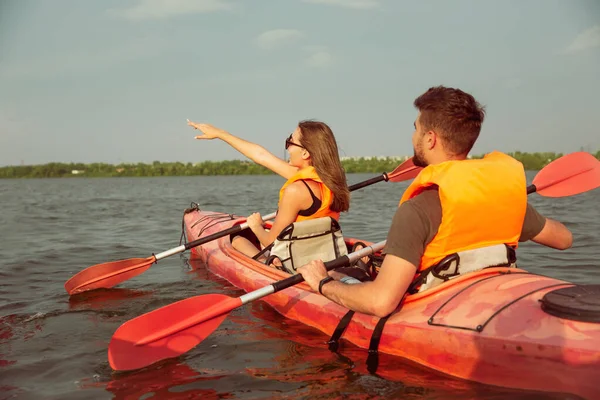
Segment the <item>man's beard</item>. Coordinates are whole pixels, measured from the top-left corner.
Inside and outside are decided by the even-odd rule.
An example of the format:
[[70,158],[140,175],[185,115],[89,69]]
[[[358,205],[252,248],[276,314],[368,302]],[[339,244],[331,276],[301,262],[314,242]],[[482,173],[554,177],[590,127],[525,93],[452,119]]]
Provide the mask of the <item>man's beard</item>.
[[423,156],[421,151],[419,151],[415,148],[414,147],[414,152],[413,161],[414,165],[418,167],[423,167],[423,168],[428,166],[428,164],[425,160]]

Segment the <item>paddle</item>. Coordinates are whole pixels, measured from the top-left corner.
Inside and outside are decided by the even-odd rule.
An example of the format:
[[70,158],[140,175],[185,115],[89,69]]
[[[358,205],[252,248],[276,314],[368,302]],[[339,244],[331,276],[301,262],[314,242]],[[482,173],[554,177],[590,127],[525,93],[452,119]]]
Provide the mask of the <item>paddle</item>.
[[[186,352],[200,343],[217,328],[232,310],[243,305],[292,286],[304,281],[303,275],[297,274],[236,298],[218,294],[200,295],[176,302],[137,317],[122,324],[114,334],[109,345],[108,354],[109,363],[114,370],[131,370],[141,368],[163,359],[175,357]],[[345,266],[365,256],[378,251],[384,247],[386,241],[383,241],[325,263],[326,269],[330,270]]]
[[[168,305],[125,322],[114,334],[109,346],[108,354],[111,367],[116,370],[128,370],[141,368],[163,359],[179,356],[194,347],[202,341],[220,325],[230,311],[242,305],[303,281],[301,274],[293,276],[237,298],[216,294],[196,296]],[[527,194],[536,192],[542,196],[561,197],[582,193],[600,187],[600,162],[588,153],[580,152],[564,156],[554,161],[539,172],[533,180],[533,184],[527,187]],[[338,268],[384,247],[385,241],[326,263],[327,270]]]
[[588,152],[574,152],[554,160],[537,173],[532,183],[527,189],[528,194],[535,192],[546,197],[564,197],[579,194],[600,187],[600,161]]
[[386,181],[397,182],[404,181],[415,178],[418,175],[422,168],[414,165],[412,156],[401,164],[389,174],[384,172],[381,175],[356,184],[350,186],[348,190],[353,191],[382,181]]
[[[84,269],[69,279],[64,286],[69,295],[100,288],[110,288],[124,281],[141,274],[150,268],[152,264],[164,258],[183,252],[192,248],[241,231],[248,228],[248,223],[243,223],[163,252],[146,258],[134,258],[98,264]],[[405,161],[389,174],[385,172],[381,175],[348,187],[351,192],[381,181],[401,182],[416,177],[422,168],[414,165],[412,157]],[[275,218],[276,213],[272,213],[262,217],[265,221]]]

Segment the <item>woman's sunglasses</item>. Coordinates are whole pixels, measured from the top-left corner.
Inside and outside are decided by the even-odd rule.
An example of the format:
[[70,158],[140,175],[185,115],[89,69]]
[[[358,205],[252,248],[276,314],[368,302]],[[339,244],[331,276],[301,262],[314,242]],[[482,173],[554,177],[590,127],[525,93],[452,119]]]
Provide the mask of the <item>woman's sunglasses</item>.
[[286,139],[285,143],[285,147],[286,151],[290,146],[295,146],[299,147],[303,149],[307,149],[305,147],[299,144],[293,142],[292,139],[292,134],[290,134],[290,136]]

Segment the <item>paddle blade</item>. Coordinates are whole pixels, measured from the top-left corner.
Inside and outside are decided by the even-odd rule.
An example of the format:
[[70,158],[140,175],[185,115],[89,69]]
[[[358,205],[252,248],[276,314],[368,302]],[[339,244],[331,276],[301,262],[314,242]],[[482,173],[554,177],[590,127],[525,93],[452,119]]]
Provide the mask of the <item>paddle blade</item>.
[[600,161],[588,152],[576,152],[564,156],[551,162],[537,174],[532,183],[536,188],[536,192],[543,196],[550,197],[564,197],[582,193],[600,187]]
[[[132,370],[142,368],[161,360],[178,356],[188,351],[200,343],[216,329],[228,315],[229,311],[242,304],[239,299],[219,294],[209,294],[194,297],[179,301],[142,315],[126,322],[118,328],[111,340],[108,350],[109,365],[115,370]],[[215,307],[224,310],[219,315],[206,319],[203,311],[207,309],[215,310]],[[163,337],[157,340],[144,344],[138,344],[140,340],[152,336]],[[173,331],[173,326],[190,326],[164,336],[163,332]],[[195,324],[194,321],[202,321]]]
[[110,288],[122,282],[142,273],[148,269],[155,260],[154,256],[147,258],[137,258],[122,260],[95,265],[87,268],[79,272],[66,282],[64,286],[69,295],[100,288]]
[[415,166],[413,160],[413,156],[401,164],[393,171],[388,175],[388,180],[392,182],[399,182],[404,181],[415,178],[420,172],[423,168]]

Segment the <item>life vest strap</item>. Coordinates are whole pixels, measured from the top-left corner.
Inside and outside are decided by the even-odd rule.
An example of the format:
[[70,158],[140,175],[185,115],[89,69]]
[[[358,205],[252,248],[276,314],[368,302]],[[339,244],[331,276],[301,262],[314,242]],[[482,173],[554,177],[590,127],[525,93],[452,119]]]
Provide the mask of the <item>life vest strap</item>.
[[434,265],[419,272],[409,287],[408,293],[412,294],[423,291],[436,286],[461,275],[492,267],[515,267],[517,259],[515,249],[511,246],[504,244],[498,244],[459,252],[448,255]]

